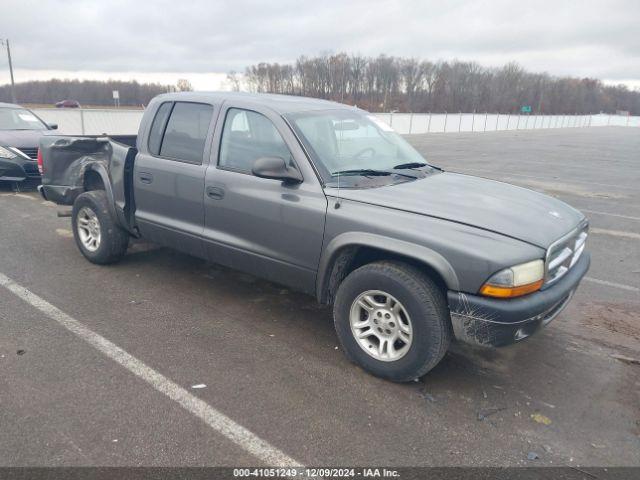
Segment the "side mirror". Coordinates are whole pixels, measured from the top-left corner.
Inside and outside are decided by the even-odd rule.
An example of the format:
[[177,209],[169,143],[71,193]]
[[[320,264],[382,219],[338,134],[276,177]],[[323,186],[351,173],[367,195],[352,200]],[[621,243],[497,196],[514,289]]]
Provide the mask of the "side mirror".
[[48,123],[47,125],[50,130],[57,130],[58,128],[58,124],[56,123]]
[[280,157],[262,157],[257,159],[254,163],[252,170],[253,175],[261,178],[278,179],[290,183],[301,183],[303,180],[302,175],[295,168],[289,167],[284,159]]

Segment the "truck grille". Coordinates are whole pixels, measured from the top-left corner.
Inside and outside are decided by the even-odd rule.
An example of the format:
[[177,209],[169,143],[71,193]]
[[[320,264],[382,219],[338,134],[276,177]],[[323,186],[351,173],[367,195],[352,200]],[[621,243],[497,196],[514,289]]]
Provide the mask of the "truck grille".
[[30,158],[36,160],[37,158],[38,147],[34,147],[36,148],[21,148],[17,149],[19,150],[25,154]]
[[23,166],[23,168],[28,177],[40,177],[40,174],[38,168],[37,163],[33,162],[26,162]]
[[578,227],[552,244],[547,251],[545,266],[545,286],[552,284],[564,276],[577,262],[584,251],[588,234],[588,224],[586,221]]

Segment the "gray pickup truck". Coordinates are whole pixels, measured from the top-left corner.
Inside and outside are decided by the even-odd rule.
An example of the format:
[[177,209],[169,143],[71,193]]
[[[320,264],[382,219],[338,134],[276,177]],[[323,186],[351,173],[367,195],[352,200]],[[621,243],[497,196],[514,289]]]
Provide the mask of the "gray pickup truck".
[[145,112],[136,138],[45,136],[40,143],[44,184],[39,188],[45,199],[72,207],[72,228],[78,248],[89,261],[103,265],[123,258],[131,237],[142,238],[312,294],[323,304],[332,304],[337,335],[347,356],[373,374],[396,381],[409,381],[426,373],[440,361],[453,339],[488,346],[502,346],[525,339],[552,320],[566,306],[589,267],[591,257],[585,252],[588,224],[583,214],[559,200],[509,184],[448,172],[431,165],[395,132],[374,116],[360,109],[322,100],[274,95],[230,93],[178,93],[156,96]]

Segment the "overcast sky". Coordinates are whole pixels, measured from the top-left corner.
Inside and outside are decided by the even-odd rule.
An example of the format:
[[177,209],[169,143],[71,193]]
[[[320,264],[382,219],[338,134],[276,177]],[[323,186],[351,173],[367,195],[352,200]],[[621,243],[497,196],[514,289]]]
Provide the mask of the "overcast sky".
[[[197,89],[217,89],[228,70],[243,71],[246,66],[263,61],[292,62],[297,56],[341,51],[371,55],[385,54],[433,60],[450,59],[473,60],[489,67],[515,61],[529,70],[553,74],[596,77],[612,83],[625,83],[632,87],[640,87],[640,0],[510,1],[453,0],[449,1],[302,0],[164,1],[149,2],[140,0],[3,0],[0,4],[0,38],[10,38],[17,81],[55,77],[76,78],[136,78],[142,81],[174,82],[178,78],[189,78]],[[8,83],[6,55],[0,52],[0,83]]]

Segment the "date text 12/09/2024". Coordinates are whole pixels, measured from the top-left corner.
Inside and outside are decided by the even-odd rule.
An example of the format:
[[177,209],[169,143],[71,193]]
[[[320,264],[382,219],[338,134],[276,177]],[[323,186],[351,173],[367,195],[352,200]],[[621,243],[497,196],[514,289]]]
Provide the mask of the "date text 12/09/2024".
[[385,468],[325,468],[294,467],[290,468],[242,468],[233,470],[233,477],[238,478],[293,478],[297,477],[304,478],[355,478],[359,477],[366,478],[398,478],[400,475],[397,470]]

